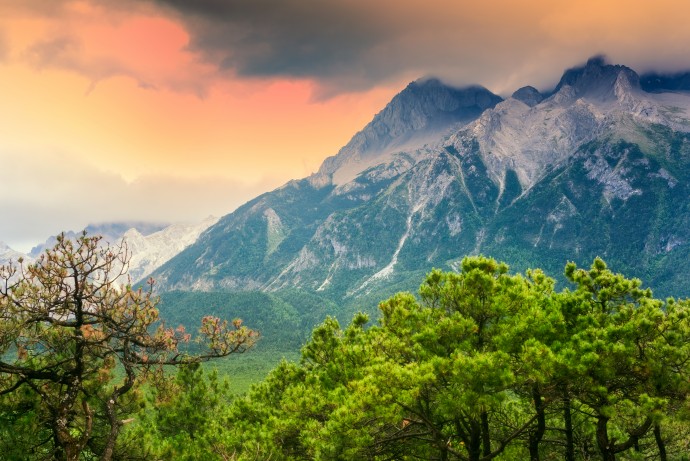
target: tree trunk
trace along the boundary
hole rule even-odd
[[[110,397],[106,403],[106,412],[110,426],[110,430],[107,438],[105,447],[99,461],[111,461],[114,453],[115,446],[122,424],[117,413],[117,406],[119,398],[131,390],[134,384],[135,376],[131,363],[124,361],[124,366],[126,374],[126,379],[122,386],[114,389]],[[127,359],[126,353],[124,358]]]
[[[534,384],[532,391],[532,396],[534,403],[537,416],[537,429],[530,433],[529,438],[529,443],[530,461],[539,461],[539,446],[543,437],[546,428],[544,404],[542,400],[538,385]]]
[[[484,410],[481,414],[481,425],[482,449],[482,454],[485,458],[491,455],[491,439],[489,429],[488,413]]]
[[[565,461],[575,461],[574,439],[573,434],[573,430],[571,408],[571,402],[569,397],[567,388],[563,388],[563,415],[565,427],[566,446],[565,447]]]
[[[607,426],[609,418],[600,415],[597,420],[596,437],[598,447],[602,457],[602,461],[615,461],[615,453],[609,443],[608,430]]]
[[[469,456],[469,461],[479,461],[481,457],[481,441],[481,431],[480,427],[475,420],[470,423],[471,428],[470,439],[470,445],[467,447]]]
[[[110,429],[106,442],[103,453],[101,454],[100,461],[111,461],[114,453],[115,444],[119,434],[120,427],[120,423],[117,417],[117,414],[115,406],[115,401],[112,397],[106,404],[106,411],[108,418]]]
[[[616,445],[613,441],[609,440],[607,426],[609,418],[599,415],[597,422],[597,426],[596,437],[598,445],[604,461],[615,461],[615,454],[623,452],[633,447],[638,443],[639,439],[645,435],[652,426],[652,419],[648,417],[635,429],[629,433],[628,439],[624,442]]]
[[[53,425],[53,435],[55,446],[55,451],[53,457],[56,461],[78,461],[81,453],[90,438],[92,429],[92,412],[84,399],[82,402],[82,409],[84,413],[84,429],[82,434],[78,437],[73,436],[70,432],[68,418],[66,409],[62,408],[59,410],[64,413],[57,417]]]
[[[443,447],[445,448],[441,448],[440,457],[440,461],[447,461],[448,459],[448,451],[447,447]]]
[[[645,435],[649,430],[652,426],[652,419],[648,416],[639,426],[632,431],[629,432],[628,440],[622,443],[618,444],[614,444],[612,443],[610,448],[613,453],[618,453],[623,452],[631,448],[631,447],[635,447],[636,451],[639,451],[639,439]]]
[[[658,448],[659,454],[659,461],[667,461],[667,456],[666,452],[665,443],[661,435],[661,429],[658,423],[654,425],[654,430],[653,430],[656,443]]]

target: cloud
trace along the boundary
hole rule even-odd
[[[88,78],[91,83],[86,93],[90,93],[96,87],[97,83],[112,77],[121,76],[130,77],[136,81],[139,87],[147,89],[156,89],[155,85],[149,82],[144,74],[131,66],[116,55],[104,53],[96,54],[90,53],[86,48],[82,39],[75,35],[61,35],[56,37],[35,42],[23,53],[24,60],[37,70],[52,69],[68,69]]]
[[[366,53],[394,33],[383,18],[372,17],[371,12],[362,7],[362,2],[325,2],[318,0],[289,0],[277,2],[269,0],[239,1],[201,1],[191,2],[170,0],[162,2],[180,11],[188,24],[193,34],[192,47],[213,57],[223,69],[232,69],[241,76],[252,76],[333,77],[346,72],[362,72],[367,68],[359,63],[366,58]]]
[[[4,34],[2,30],[0,30],[0,63],[2,63],[6,61],[9,55],[9,46],[7,42],[7,38],[5,32]]]
[[[0,239],[15,249],[26,251],[49,236],[64,231],[83,229],[88,223],[133,220],[156,222],[197,222],[210,215],[220,216],[228,213],[260,193],[280,185],[276,180],[267,179],[256,183],[245,183],[217,177],[181,178],[166,176],[147,176],[130,183],[118,176],[89,165],[77,157],[64,154],[43,154],[35,152],[10,153],[0,152],[4,172],[11,172],[3,180],[3,193],[0,197],[0,209],[4,212],[0,223]]]
[[[130,0],[113,1],[109,0],[53,0],[46,2],[39,0],[8,0],[0,6],[0,30],[4,27],[11,36],[19,37],[12,54],[22,62],[40,70],[68,70],[89,79],[88,92],[95,88],[98,83],[114,77],[126,77],[132,79],[142,88],[152,90],[165,89],[205,96],[218,73],[217,69],[197,59],[196,55],[185,48],[189,38],[183,26],[164,15],[151,2]]]
[[[505,92],[516,88],[510,85],[534,84],[543,86],[556,82],[559,71],[602,51],[617,59],[627,59],[642,67],[657,66],[665,67],[690,66],[690,57],[684,46],[690,37],[685,21],[689,5],[681,0],[661,0],[662,5],[641,0],[600,2],[592,0],[572,2],[494,0],[485,2],[446,0],[377,0],[252,0],[152,0],[177,16],[190,33],[190,48],[221,70],[242,77],[280,77],[314,79],[323,95],[368,89],[385,82],[434,74],[459,83],[481,83]]]
[[[562,2],[547,0],[489,0],[483,3],[470,0],[270,0],[32,0],[5,0],[0,13],[23,11],[53,22],[54,27],[28,50],[36,66],[54,66],[79,72],[94,81],[116,75],[126,75],[147,88],[166,88],[204,95],[219,81],[236,80],[293,79],[311,81],[317,99],[347,93],[364,91],[383,85],[403,85],[413,79],[433,75],[455,84],[481,84],[496,92],[508,93],[528,83],[545,89],[556,83],[561,71],[597,53],[606,53],[613,62],[626,64],[642,72],[653,68],[673,72],[690,67],[690,53],[685,45],[690,39],[690,29],[685,25],[690,6],[685,0],[625,0]],[[163,39],[162,29],[179,26],[176,40]],[[139,24],[138,33],[126,24],[143,17],[155,22]],[[108,29],[105,34],[94,30],[94,23]],[[54,56],[47,53],[51,48],[59,53]],[[159,39],[160,46],[148,46]]]
[[[443,25],[419,2],[394,2],[387,0],[372,2],[365,0],[337,0],[325,2],[321,0],[256,0],[249,2],[241,0],[202,0],[191,2],[180,0],[156,0],[158,4],[166,6],[177,14],[177,18],[186,25],[191,36],[190,49],[200,53],[206,61],[215,64],[218,69],[240,77],[259,78],[283,77],[313,79],[324,87],[339,91],[347,91],[368,89],[382,81],[397,77],[411,66],[419,66],[434,50],[418,53],[419,46],[410,47],[413,37],[426,29],[434,30],[438,24],[442,29],[450,24]]]
[[[80,62],[80,55],[82,48],[80,40],[74,36],[64,35],[47,40],[42,40],[34,43],[25,53],[25,59],[33,66],[40,69],[49,67],[66,68],[71,68],[78,71],[84,71],[83,66]]]

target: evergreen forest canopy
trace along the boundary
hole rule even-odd
[[[313,331],[297,363],[283,362],[244,396],[233,396],[223,378],[198,366],[201,360],[241,351],[253,343],[256,334],[239,323],[225,324],[213,317],[204,318],[201,331],[205,353],[190,356],[177,349],[186,333],[165,328],[151,329],[158,317],[154,299],[144,293],[106,283],[102,263],[118,253],[91,249],[85,236],[76,247],[63,240],[35,265],[22,270],[5,267],[0,300],[0,453],[7,459],[344,460],[545,460],[686,459],[690,450],[689,395],[690,387],[690,300],[657,299],[638,281],[613,272],[598,257],[587,270],[568,263],[564,273],[572,287],[556,292],[553,279],[538,269],[512,275],[507,265],[482,256],[464,258],[457,272],[431,271],[417,294],[399,293],[380,303],[380,318],[373,323],[366,314],[357,314],[345,329],[331,316]],[[159,374],[161,364],[178,365],[174,380]]]

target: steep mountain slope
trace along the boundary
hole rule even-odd
[[[147,274],[152,272],[197,240],[200,234],[218,221],[217,217],[210,216],[201,222],[189,224],[173,224],[155,232],[145,235],[135,228],[128,229],[122,237],[131,255],[128,274],[133,282],[139,281]]]
[[[614,268],[645,277],[645,281],[667,292],[684,286],[685,276],[672,265],[690,255],[690,175],[690,94],[677,90],[667,92],[661,79],[650,93],[641,88],[639,75],[627,67],[608,64],[596,57],[584,66],[567,70],[554,90],[545,94],[526,86],[504,101],[480,87],[453,89],[433,80],[412,83],[334,157],[327,159],[317,174],[256,198],[212,226],[200,239],[153,274],[163,289],[216,290],[220,289],[277,291],[293,286],[335,299],[354,298],[385,287],[414,289],[421,274],[433,267],[449,268],[466,254],[485,253],[507,261],[519,269],[538,266],[558,274],[568,259],[587,264],[598,254],[612,263]]]
[[[412,155],[408,152],[454,130],[479,116],[483,110],[500,102],[501,98],[480,87],[451,88],[434,79],[429,79],[412,83],[404,90],[335,156],[326,160],[317,174],[299,181],[293,181],[274,191],[259,197],[226,216],[194,245],[166,264],[166,268],[153,274],[161,289],[187,289],[204,290],[227,289],[273,289],[281,285],[280,275],[287,267],[299,269],[310,256],[306,246],[332,214],[357,208],[382,192],[393,179],[424,158],[424,154]],[[369,270],[371,261],[358,261],[355,255],[351,268]]]
[[[368,167],[374,166],[390,158],[391,154],[404,151],[409,152],[439,138],[466,123],[477,118],[483,111],[494,106],[503,99],[480,86],[474,86],[463,88],[453,88],[445,85],[437,79],[432,78],[412,82],[399,94],[361,131],[356,134],[347,145],[342,148],[337,155],[326,159],[317,174],[309,178],[311,183],[318,186],[331,183],[338,185],[347,184]]]

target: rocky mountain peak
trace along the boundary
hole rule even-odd
[[[228,215],[153,274],[162,289],[279,291],[293,288],[343,301],[395,286],[396,290],[432,267],[452,267],[466,254],[500,254],[519,265],[571,260],[586,261],[602,254],[624,267],[663,267],[690,256],[690,127],[690,94],[682,92],[644,92],[637,74],[625,66],[611,65],[597,56],[584,65],[566,71],[555,92],[545,95],[531,87],[522,88],[504,101],[481,87],[453,88],[434,78],[412,82],[398,95],[334,157],[326,161],[318,174],[262,195]],[[690,287],[685,273],[673,279]],[[665,268],[654,276],[664,278]]]
[[[375,164],[377,159],[393,151],[405,149],[409,151],[422,146],[431,140],[435,140],[451,127],[470,122],[480,116],[482,112],[497,105],[503,99],[481,86],[452,87],[435,78],[426,78],[413,81],[390,102],[364,129],[356,134],[347,145],[342,148],[336,156],[326,159],[321,168],[310,180],[313,185],[321,186],[333,182],[340,183],[352,179],[353,175]],[[334,178],[335,172],[348,170],[340,177]]]
[[[480,147],[480,151],[492,179],[503,188],[508,169],[514,171],[523,189],[527,190],[539,181],[555,164],[566,161],[578,147],[598,136],[601,130],[609,130],[607,123],[623,118],[640,122],[651,122],[680,127],[684,121],[684,109],[677,109],[678,120],[670,120],[668,111],[662,113],[658,109],[659,103],[641,90],[639,76],[627,66],[608,64],[603,57],[594,57],[583,66],[573,68],[565,71],[558,85],[552,94],[546,98],[533,87],[525,87],[517,90],[511,98],[487,111],[465,131],[461,131],[449,138],[459,152],[468,138],[476,139]]]
[[[424,130],[447,126],[460,121],[467,121],[475,118],[488,108],[493,107],[503,99],[480,86],[471,86],[459,88],[449,86],[434,77],[412,82],[387,105],[360,133],[364,135],[364,140],[356,135],[350,143],[357,143],[363,152],[384,148],[394,140]]]
[[[11,261],[16,262],[22,257],[26,262],[31,262],[32,258],[20,252],[15,250],[10,247],[4,242],[0,241],[0,264],[6,264]]]
[[[537,89],[531,86],[526,86],[517,90],[513,93],[511,97],[522,102],[531,107],[533,107],[542,101],[544,97]]]
[[[625,66],[608,64],[606,60],[603,56],[596,56],[589,59],[585,65],[569,69],[565,71],[553,93],[557,93],[562,89],[567,86],[572,88],[578,97],[587,96],[594,96],[600,99],[610,96],[615,97],[616,82],[620,83],[622,80],[626,82],[625,86],[631,89],[636,89],[640,88],[640,79],[636,72]]]
[[[169,223],[157,223],[142,221],[116,221],[112,222],[92,223],[87,225],[84,229],[89,236],[101,235],[103,243],[118,244],[127,231],[132,228],[136,229],[144,236],[160,231],[169,225]],[[36,258],[47,249],[52,248],[57,241],[57,236],[53,235],[48,238],[45,242],[37,245],[32,248],[29,254],[31,257]],[[80,235],[81,231],[66,231],[65,236],[70,239],[76,239]]]
[[[141,227],[128,229],[122,237],[131,254],[128,269],[128,273],[132,281],[138,281],[176,255],[189,245],[193,244],[206,229],[216,223],[219,218],[210,216],[198,223],[183,223],[173,224],[155,232],[142,231]]]

